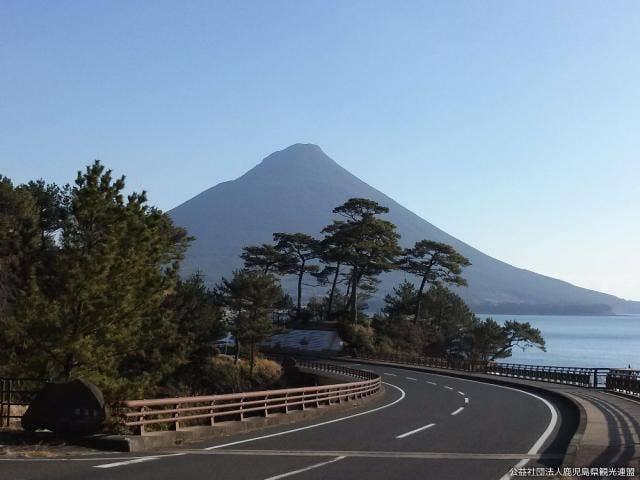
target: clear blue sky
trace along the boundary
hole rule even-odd
[[[48,1],[0,0],[0,172],[19,182],[38,177],[62,183],[73,180],[76,171],[97,157],[128,178],[130,188],[148,190],[152,202],[167,210],[216,183],[239,176],[271,152],[297,142],[315,142],[343,166],[446,231],[502,260],[584,286],[640,301],[640,3],[616,1],[386,2],[363,1],[219,2]]]

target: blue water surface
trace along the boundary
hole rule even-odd
[[[540,329],[546,342],[546,352],[533,348],[523,351],[515,347],[512,356],[501,361],[508,362],[541,365],[599,367],[629,367],[640,369],[640,315],[604,316],[566,316],[524,315],[500,315],[478,314],[481,318],[490,317],[501,323],[507,320],[514,320],[531,323],[534,327]]]

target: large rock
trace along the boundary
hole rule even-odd
[[[38,429],[47,429],[59,433],[79,433],[84,434],[97,432],[105,419],[105,407],[104,398],[99,388],[88,381],[79,379],[64,383],[47,383],[43,389],[38,393],[22,418],[22,427],[29,432]]]

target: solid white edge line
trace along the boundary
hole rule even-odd
[[[459,408],[450,414],[453,416],[456,415],[465,409],[463,408],[465,407],[461,407]]]
[[[396,439],[401,439],[413,434],[424,430],[432,427],[436,425],[435,423],[432,423],[416,429],[396,436]]]
[[[551,419],[546,429],[526,454],[537,454],[544,443],[552,433],[558,421],[558,415],[554,406],[545,399],[537,395],[517,388],[494,384],[477,380],[465,379],[437,373],[423,372],[435,376],[450,378],[457,378],[463,381],[481,384],[487,386],[501,388],[515,391],[536,398],[545,404],[551,412]],[[520,468],[528,463],[529,459],[523,459],[511,468]],[[498,480],[510,480],[512,477],[508,471],[507,473]],[[383,363],[378,366],[385,366]],[[404,367],[395,367],[399,369]]]
[[[401,388],[395,385],[386,382],[382,382],[383,384],[388,385],[400,391],[401,393],[400,397],[394,401],[376,408],[355,414],[314,424],[274,433],[228,443],[204,448],[204,450],[211,450],[259,440],[269,438],[275,437],[287,434],[314,428],[346,420],[360,416],[376,412],[392,406],[398,403],[404,399],[406,395],[405,391]]]
[[[175,453],[177,454],[158,455],[143,457],[138,457],[131,460],[105,464],[97,465],[92,466],[95,468],[103,468],[101,469],[123,466],[133,464],[141,463],[155,460],[167,457],[183,456],[187,453]]]
[[[330,464],[341,460],[347,457],[344,456],[340,456],[327,461],[315,464],[296,470],[266,478],[265,480],[276,480],[298,474]]]

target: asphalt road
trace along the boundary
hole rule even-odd
[[[218,439],[176,450],[149,455],[131,454],[109,454],[65,459],[16,460],[0,459],[0,480],[171,479],[187,480],[218,479],[276,480],[281,479],[428,479],[505,479],[513,467],[551,468],[557,465],[576,426],[575,412],[546,398],[510,388],[397,368],[365,365],[358,368],[374,370],[383,376],[386,393],[383,398],[363,405],[360,409],[301,423]]]

